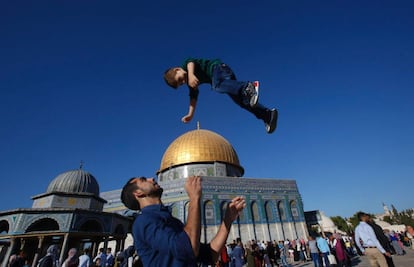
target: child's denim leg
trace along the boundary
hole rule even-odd
[[[241,89],[243,89],[247,86],[247,82],[245,82],[237,81],[235,75],[231,69],[230,67],[223,63],[224,64],[216,65],[213,71],[212,85],[212,89],[220,93],[226,93],[232,95],[239,95]]]

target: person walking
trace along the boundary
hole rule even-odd
[[[370,265],[374,267],[389,267],[384,256],[391,256],[391,254],[384,249],[377,238],[374,231],[372,227],[367,223],[369,219],[369,215],[363,212],[358,212],[357,216],[360,222],[355,229],[355,240],[356,244],[360,250],[363,255],[367,255],[369,259]]]
[[[326,239],[320,236],[317,236],[316,240],[317,244],[317,246],[321,254],[322,258],[323,261],[326,267],[327,267],[331,266],[329,262],[328,256],[330,253],[330,248],[328,243]]]
[[[318,249],[316,241],[314,237],[313,236],[309,236],[308,239],[308,244],[312,260],[314,264],[314,267],[320,267],[320,262],[319,249]]]
[[[83,251],[83,253],[80,257],[79,255],[79,266],[77,267],[89,267],[90,265],[90,259],[89,252],[89,248],[85,248]]]
[[[391,247],[389,238],[385,235],[383,229],[377,224],[375,222],[371,216],[369,214],[368,217],[367,223],[372,227],[377,238],[381,245],[385,250],[391,254],[392,249]],[[393,256],[385,256],[386,262],[387,260],[388,267],[395,267],[392,257]]]

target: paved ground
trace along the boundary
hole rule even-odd
[[[406,250],[407,254],[400,256],[392,255],[395,267],[414,267],[414,250],[407,248]],[[368,258],[365,256],[358,256],[353,258],[352,262],[353,262],[352,266],[365,267],[371,267]],[[290,266],[299,267],[305,266],[309,267],[313,267],[313,263],[311,262],[307,262],[305,263],[294,263]]]

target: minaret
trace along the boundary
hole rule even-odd
[[[383,204],[384,213],[386,216],[390,216],[391,214],[390,210],[388,208],[385,203],[381,203]]]

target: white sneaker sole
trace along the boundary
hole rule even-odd
[[[257,105],[259,96],[259,81],[254,81],[253,83],[256,93],[256,95],[251,98],[250,101],[250,105],[251,107],[255,107]]]

